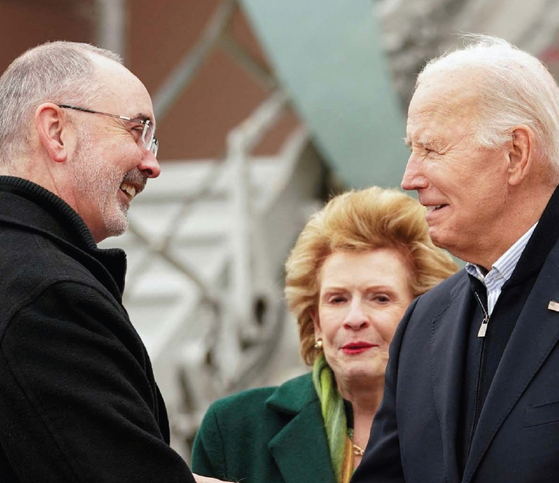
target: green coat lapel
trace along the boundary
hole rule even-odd
[[[279,387],[268,399],[266,403],[269,408],[276,411],[294,417],[269,441],[268,448],[279,469],[286,483],[334,483],[335,481],[328,450],[323,420],[320,410],[320,405],[309,374],[305,377],[294,379]]]

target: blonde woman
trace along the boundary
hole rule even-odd
[[[198,474],[230,481],[245,481],[257,483],[347,483],[360,461],[368,441],[372,421],[382,398],[389,345],[397,325],[411,301],[456,271],[457,267],[447,254],[433,245],[429,237],[424,208],[416,201],[399,191],[373,187],[365,190],[347,192],[334,198],[306,224],[286,264],[286,295],[289,307],[298,320],[301,356],[312,369],[310,373],[288,381],[281,386],[249,390],[217,401],[208,410],[196,439],[193,454],[193,471]]]

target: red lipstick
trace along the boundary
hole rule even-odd
[[[351,355],[355,355],[360,354],[364,352],[373,347],[377,346],[369,342],[361,341],[353,341],[343,346],[341,349],[345,354]]]

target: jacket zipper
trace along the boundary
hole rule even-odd
[[[486,334],[488,326],[489,318],[489,317],[488,313],[479,296],[477,292],[473,292],[484,314],[484,317],[481,323],[478,333],[478,337],[480,338],[484,338]]]
[[[477,292],[473,292],[484,315],[478,334],[478,338],[482,338],[480,354],[480,360],[476,385],[475,401],[474,406],[474,421],[471,429],[468,447],[468,455],[470,451],[474,433],[477,426],[479,406],[479,396],[482,372],[482,369],[484,365],[484,360],[485,354],[484,350],[485,340],[485,336],[487,331],[489,319],[489,315],[482,301]]]

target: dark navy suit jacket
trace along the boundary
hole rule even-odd
[[[505,482],[542,483],[559,481],[559,319],[559,312],[547,308],[550,301],[559,301],[559,242],[550,251],[521,312],[496,372],[480,415],[463,472],[460,474],[457,458],[457,450],[466,347],[471,321],[468,316],[473,295],[467,273],[462,270],[413,302],[406,313],[393,339],[386,377],[385,395],[372,427],[371,437],[362,462],[353,477],[352,483],[376,482],[436,483]]]

